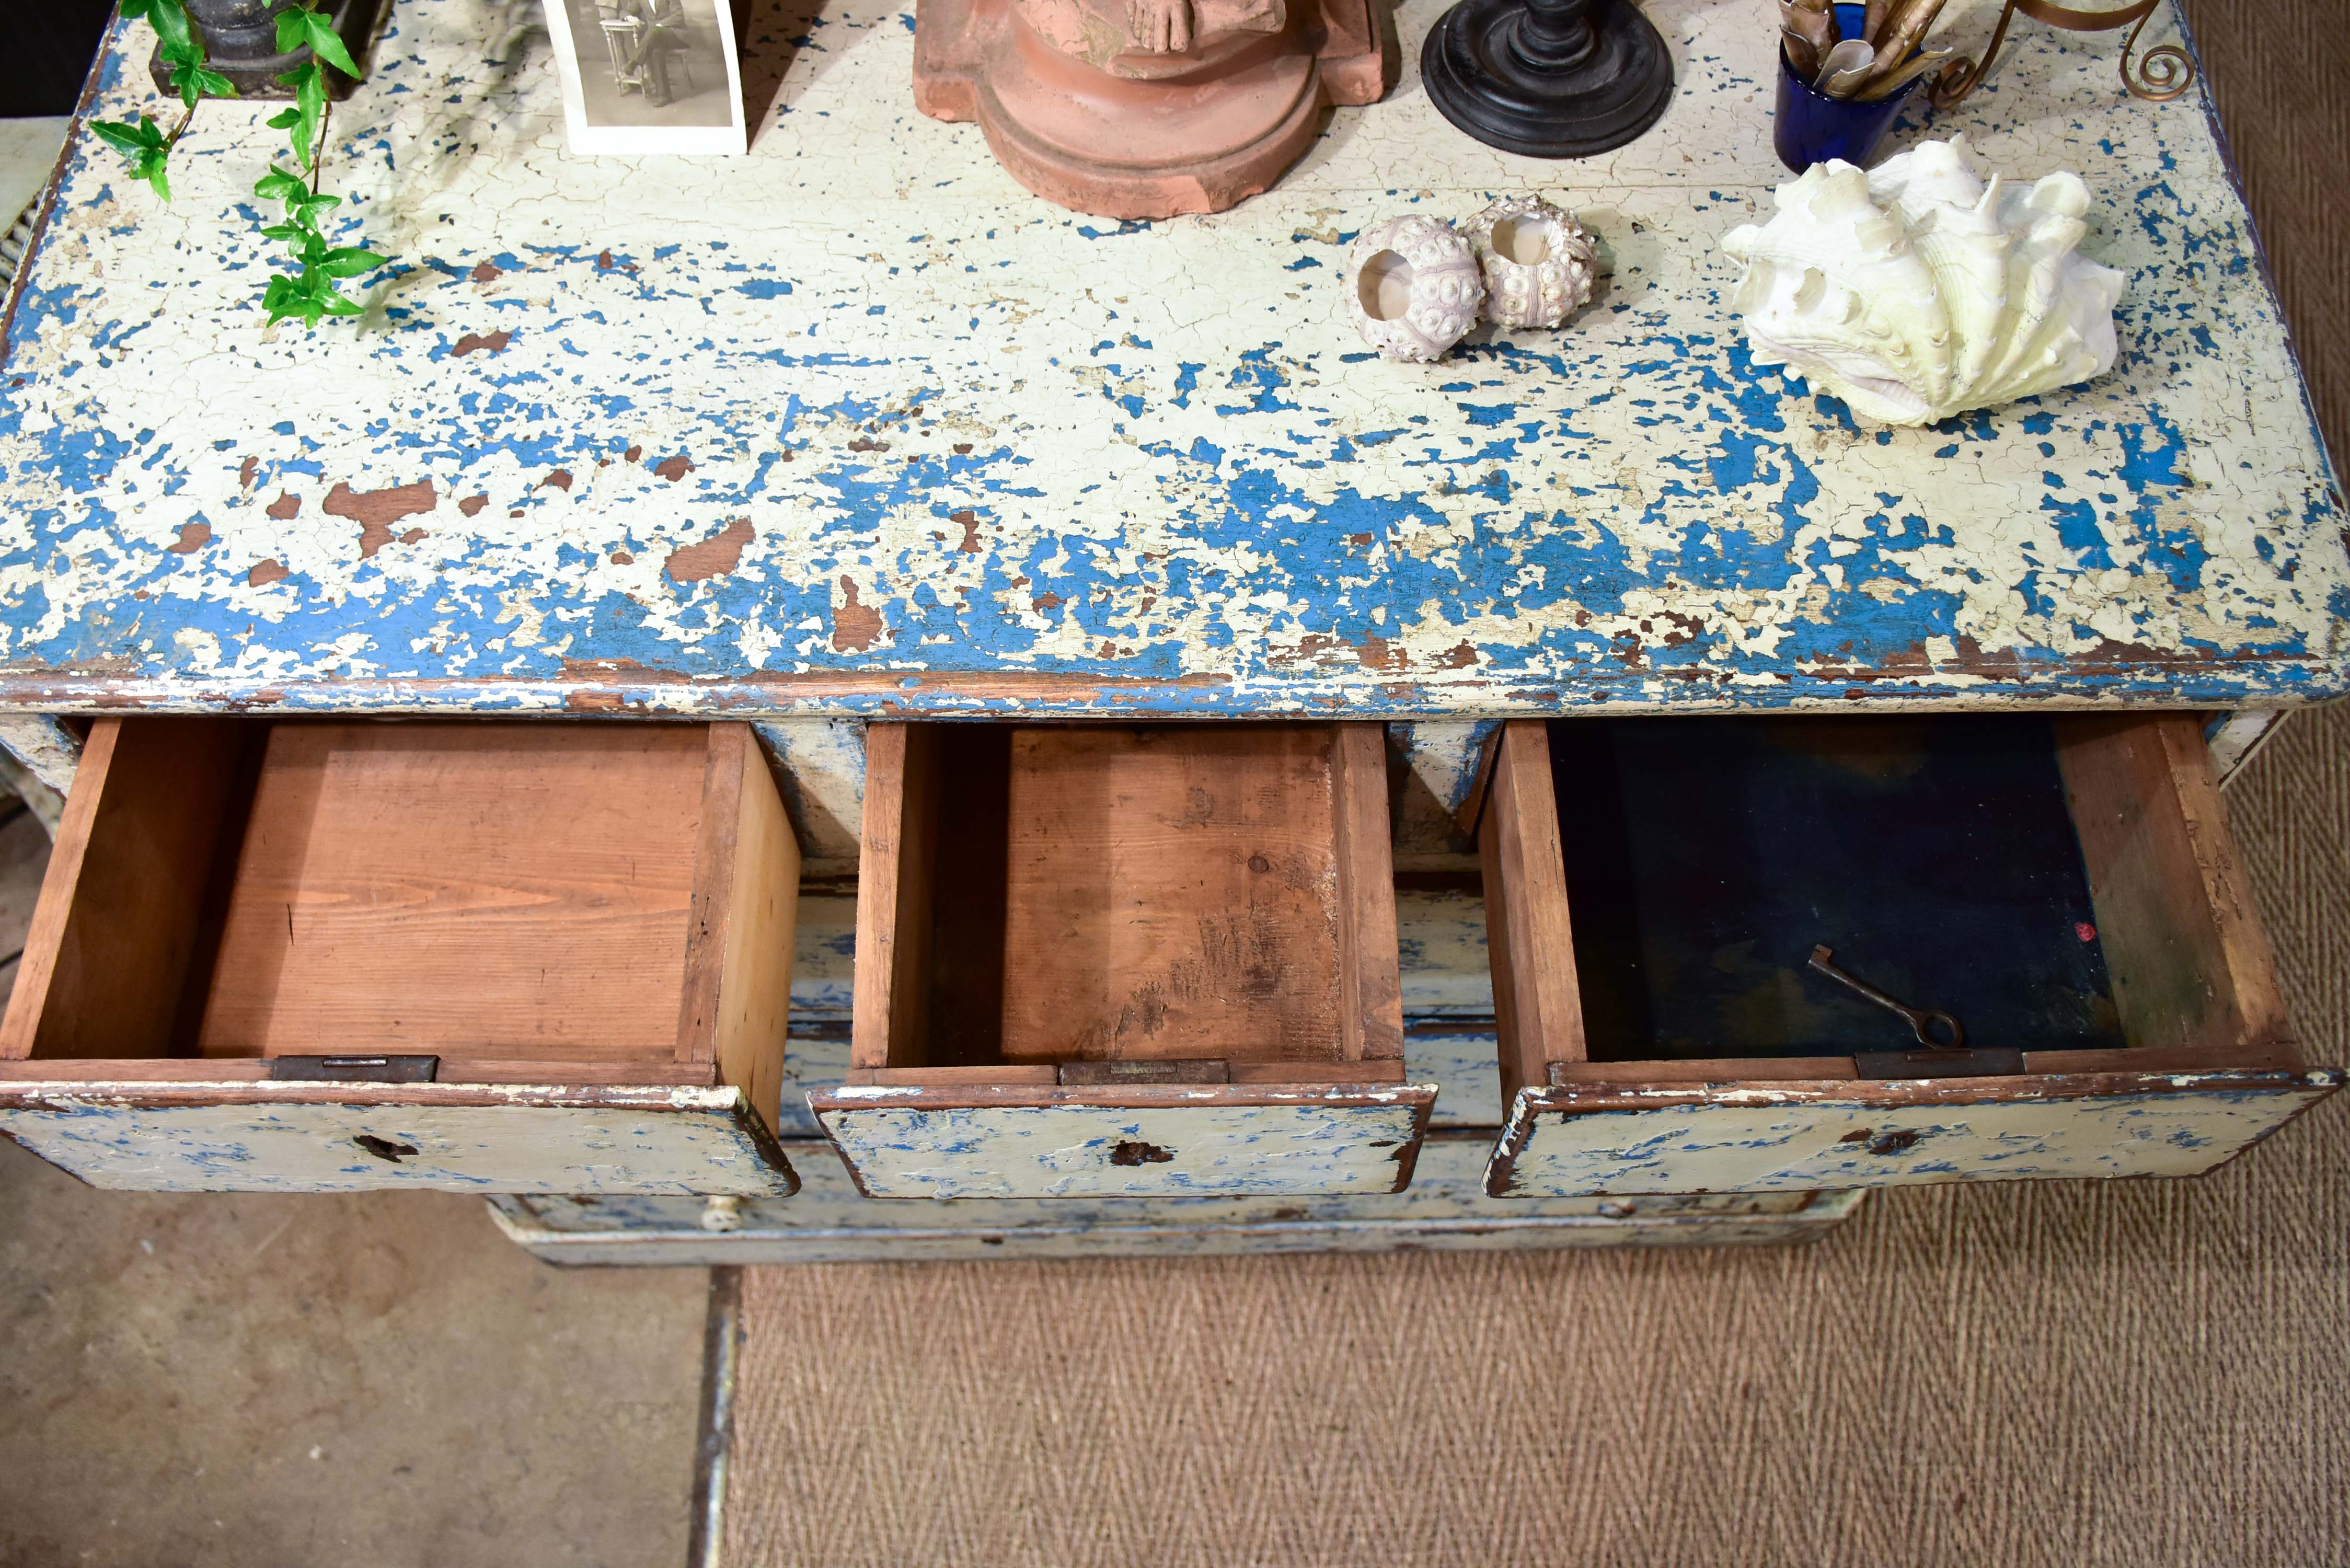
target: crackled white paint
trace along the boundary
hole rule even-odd
[[[525,1091],[500,1106],[375,1106],[286,1102],[158,1106],[62,1092],[36,1097],[16,1093],[0,1109],[0,1130],[47,1160],[103,1189],[184,1192],[252,1191],[318,1192],[415,1189],[494,1193],[721,1194],[782,1197],[793,1189],[790,1173],[765,1165],[738,1115],[736,1094],[702,1091],[674,1104],[668,1096],[634,1107],[526,1104],[547,1090]],[[417,1150],[395,1162],[374,1156],[355,1141],[362,1134]],[[249,1093],[254,1085],[221,1085],[223,1094]]]
[[[955,1108],[890,1104],[889,1095],[845,1088],[837,1096],[865,1105],[816,1108],[818,1121],[870,1195],[879,1198],[1055,1198],[1388,1192],[1397,1185],[1397,1155],[1417,1142],[1418,1105],[1436,1093],[1432,1085],[1410,1092],[1337,1097],[1300,1096],[1267,1103],[1108,1107],[1090,1105],[1003,1106]],[[1112,1163],[1113,1150],[1122,1143],[1145,1143],[1170,1157],[1166,1161],[1124,1166]]]
[[[2229,1087],[2217,1074],[2202,1088],[1960,1105],[1874,1105],[1821,1096],[1760,1091],[1704,1103],[1666,1103],[1634,1108],[1561,1111],[1546,1105],[1541,1090],[1523,1091],[1503,1141],[1531,1122],[1513,1167],[1497,1158],[1491,1175],[1520,1196],[1784,1191],[2024,1179],[2195,1176],[2217,1167],[2334,1089],[2339,1075],[2316,1073],[2298,1085],[2260,1088]]]
[[[1279,1252],[1544,1249],[1583,1246],[1767,1244],[1809,1240],[1842,1221],[1860,1201],[1861,1193],[1668,1196],[1635,1199],[1490,1199],[1481,1189],[1485,1138],[1431,1139],[1422,1149],[1411,1188],[1401,1193],[1197,1197],[1172,1204],[1154,1198],[1066,1199],[1049,1203],[976,1197],[941,1204],[874,1203],[858,1193],[845,1168],[822,1142],[785,1144],[805,1185],[789,1199],[748,1199],[730,1217],[737,1229],[720,1234],[704,1230],[702,1200],[665,1197],[494,1198],[492,1214],[509,1236],[546,1261],[573,1263],[698,1265],[970,1259],[1224,1255]]]
[[[83,131],[16,307],[0,418],[0,685],[14,702],[605,711],[1350,712],[1447,716],[1699,704],[2300,701],[2349,687],[2343,520],[2280,319],[2201,98],[2147,105],[2118,90],[2112,38],[2018,25],[1989,88],[1935,122],[2021,180],[2073,168],[2089,183],[2095,254],[2130,275],[2118,366],[2088,386],[1929,430],[1873,432],[1743,353],[1717,244],[1786,177],[1772,151],[1769,0],[1647,0],[1674,54],[1679,89],[1656,130],[1607,157],[1556,163],[1495,152],[1447,127],[1411,75],[1419,39],[1447,0],[1400,8],[1404,80],[1384,103],[1342,110],[1277,188],[1222,214],[1128,226],[1069,213],[1020,192],[971,127],[928,121],[910,104],[911,16],[893,1],[842,0],[746,38],[746,78],[782,77],[748,159],[585,159],[567,153],[545,35],[487,0],[399,0],[365,88],[336,110],[329,158],[338,236],[400,257],[356,324],[265,332],[257,305],[268,254],[244,209],[274,145],[266,105],[206,104],[163,206]],[[1474,332],[1442,366],[1367,361],[1341,308],[1347,241],[1400,210],[1459,220],[1502,194],[1530,190],[1567,205],[1601,242],[1606,289],[1561,332]],[[117,24],[96,112],[156,111],[144,23]],[[1992,0],[1951,0],[1941,28],[1961,43],[1988,34]],[[349,499],[394,490],[400,514],[369,533]]]

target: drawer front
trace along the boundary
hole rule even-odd
[[[1488,1169],[1487,1191],[1507,1197],[1791,1191],[1963,1180],[2198,1175],[2223,1163],[2340,1084],[2299,1054],[2196,722],[2189,716],[2054,718],[1510,722],[1498,743],[1481,833],[1506,1123]],[[1835,968],[1851,946],[1864,971],[1922,1006],[1955,1009],[1930,1018]]]
[[[95,725],[56,843],[0,1037],[0,1131],[97,1185],[169,1190],[342,1190],[411,1186],[471,1191],[771,1195],[790,1189],[791,1176],[771,1137],[784,1071],[798,855],[775,784],[746,726],[274,721],[140,716]],[[387,1082],[302,1058],[324,1042],[346,1056],[437,1057],[425,1083]]]
[[[787,1196],[798,1185],[785,1160],[738,1090],[661,1087],[558,1089],[423,1085],[381,1092],[373,1103],[350,1103],[354,1091],[328,1085],[175,1085],[164,1095],[152,1085],[19,1084],[0,1085],[0,1132],[100,1189],[159,1191],[350,1191],[399,1189],[511,1193]]]
[[[970,1093],[856,1086],[810,1096],[811,1108],[865,1193],[873,1198],[1047,1198],[1382,1193],[1401,1190],[1409,1179],[1437,1087],[1432,1085],[1404,1085],[1391,1089],[1282,1091],[1216,1089],[1107,1096],[1053,1089]]]
[[[1863,1085],[1846,1082],[1728,1084],[1664,1087],[1592,1085],[1524,1090],[1517,1097],[1486,1176],[1494,1197],[1770,1192],[2044,1178],[2187,1177],[2203,1174],[2233,1158],[2340,1085],[2338,1071],[2109,1074],[1986,1080],[1979,1086],[1926,1081]]]

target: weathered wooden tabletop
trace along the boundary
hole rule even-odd
[[[870,0],[756,9],[748,53],[754,107],[775,98],[749,159],[571,158],[537,0],[400,0],[365,88],[338,112],[331,174],[348,236],[401,258],[357,325],[263,330],[264,244],[244,192],[276,140],[261,108],[206,104],[166,209],[78,130],[9,314],[0,419],[0,705],[750,713],[926,711],[1496,713],[1694,705],[2293,702],[2350,690],[2344,517],[2262,265],[2201,92],[2165,107],[2122,96],[2113,37],[2071,37],[2021,21],[1990,88],[1940,122],[2016,177],[2075,169],[2099,202],[2089,250],[2129,274],[2118,369],[2086,387],[1918,431],[1873,432],[1743,352],[1718,242],[1785,177],[1771,153],[1768,0],[1651,0],[1680,80],[1663,123],[1611,158],[1556,165],[1489,151],[1441,122],[1409,64],[1440,0],[1404,7],[1405,79],[1386,103],[1344,110],[1281,187],[1223,215],[1139,225],[1076,216],[1026,196],[994,165],[975,127],[931,123],[911,108],[911,11]],[[1434,368],[1368,359],[1339,306],[1347,240],[1413,207],[1455,218],[1523,188],[1572,205],[1601,238],[1613,277],[1569,330],[1482,336]],[[140,25],[108,42],[88,111],[156,109]],[[1946,27],[1963,43],[1988,32],[1991,0],[1954,0]]]

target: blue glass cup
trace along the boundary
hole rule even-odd
[[[1796,75],[1783,47],[1778,50],[1779,76],[1773,130],[1774,148],[1784,165],[1798,175],[1814,163],[1837,159],[1865,169],[1899,113],[1932,73],[1918,78],[1884,100],[1873,102],[1829,98]],[[1859,4],[1836,4],[1833,8],[1842,37],[1859,38],[1864,26],[1865,6]]]

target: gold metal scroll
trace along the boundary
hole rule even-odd
[[[1956,59],[1937,75],[1929,96],[1935,109],[1949,109],[1970,95],[1988,75],[2001,51],[2012,20],[2016,13],[2055,28],[2075,32],[2097,32],[2129,27],[2118,67],[2123,85],[2132,96],[2154,102],[2168,101],[2186,94],[2196,78],[2195,61],[2180,44],[2167,44],[2136,56],[2138,38],[2161,0],[2137,0],[2125,6],[2085,11],[2041,0],[2007,0],[1980,64]]]

